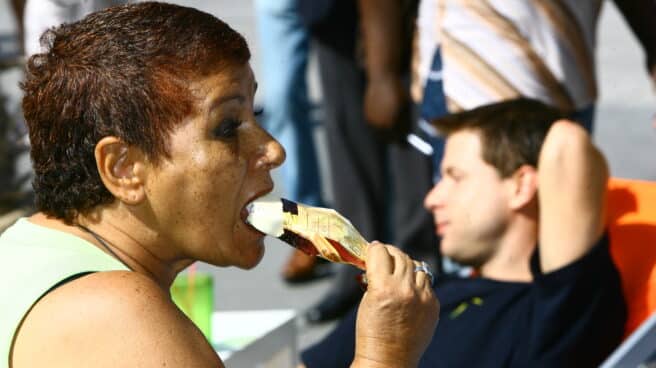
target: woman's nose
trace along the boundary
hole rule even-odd
[[[280,166],[284,162],[286,155],[285,151],[281,144],[276,140],[269,135],[268,138],[262,145],[261,149],[261,153],[256,162],[256,168],[261,169],[271,170]]]

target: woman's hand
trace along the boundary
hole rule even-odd
[[[432,290],[429,277],[423,272],[414,272],[415,264],[408,256],[395,247],[375,242],[368,247],[366,261],[368,286],[359,308],[356,325],[356,342],[353,367],[415,367],[431,339],[439,317],[439,304]]]

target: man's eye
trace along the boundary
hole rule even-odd
[[[237,130],[242,123],[240,120],[234,119],[226,119],[220,123],[213,131],[214,136],[218,138],[234,138],[237,134]]]
[[[462,175],[452,172],[448,172],[443,176],[448,178],[452,181],[456,183],[460,182],[462,179],[463,178]]]

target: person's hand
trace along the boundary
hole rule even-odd
[[[401,80],[397,76],[391,75],[382,75],[368,80],[365,92],[363,109],[366,122],[387,139],[397,139],[409,130],[410,121],[409,110],[409,92]]]
[[[359,308],[356,325],[356,342],[353,367],[415,367],[432,337],[439,315],[439,304],[432,290],[429,278],[424,272],[414,272],[415,264],[407,255],[394,247],[374,242],[367,248],[366,271],[368,286]]]
[[[368,123],[375,127],[383,129],[390,129],[398,122],[403,105],[407,102],[408,94],[399,78],[392,75],[384,75],[369,79],[366,88],[364,99],[364,109],[365,117]]]

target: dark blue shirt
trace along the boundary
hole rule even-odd
[[[432,340],[420,362],[421,367],[593,367],[603,361],[621,341],[626,315],[619,275],[610,257],[606,234],[584,257],[554,272],[543,274],[539,267],[539,252],[535,252],[530,262],[534,281],[529,283],[497,281],[483,278],[460,278],[445,276],[436,279],[435,290],[441,304],[440,319]],[[356,310],[352,310],[324,340],[302,353],[302,360],[308,368],[337,367],[349,367],[354,355]]]

